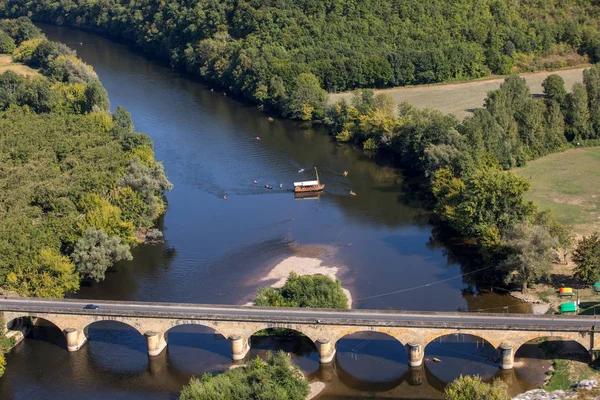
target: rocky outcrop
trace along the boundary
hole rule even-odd
[[[595,380],[582,380],[582,381],[574,383],[572,386],[573,389],[580,390],[590,390],[595,389],[599,386]]]
[[[580,391],[596,389],[599,386],[595,380],[584,380],[575,383],[571,386],[572,390],[564,391],[566,390],[559,390],[551,392],[541,389],[530,390],[530,391],[523,393],[513,398],[513,400],[554,400],[577,399],[578,393],[574,390]]]

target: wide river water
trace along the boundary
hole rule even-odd
[[[529,307],[510,297],[471,287],[459,277],[463,270],[456,257],[433,237],[428,212],[421,206],[418,188],[387,160],[373,158],[350,146],[335,144],[323,131],[280,119],[270,122],[267,114],[146,59],[128,47],[84,31],[43,25],[48,38],[69,44],[83,60],[93,66],[109,94],[112,109],[121,104],[130,112],[137,129],[153,138],[157,160],[162,161],[175,190],[167,194],[168,209],[161,223],[165,236],[164,244],[139,246],[134,252],[134,261],[118,265],[102,283],[81,288],[77,298],[202,303],[244,304],[251,300],[257,288],[272,283],[260,281],[275,265],[290,256],[321,256],[325,265],[340,267],[339,278],[352,293],[355,308],[502,312],[507,305],[511,312],[529,312]],[[148,359],[143,338],[129,327],[105,322],[90,326],[90,341],[77,353],[68,353],[56,328],[40,329],[7,355],[8,370],[0,382],[0,399],[174,399],[191,376],[231,367],[228,342],[207,329],[193,326],[178,327],[169,332],[169,349],[159,357]],[[442,363],[427,362],[421,370],[409,371],[403,345],[383,335],[367,333],[350,336],[338,342],[338,356],[332,365],[320,368],[315,348],[297,339],[252,338],[252,356],[284,347],[311,380],[328,383],[318,399],[391,398],[441,398],[444,384],[465,373],[478,373],[488,380],[497,374],[510,381],[513,392],[540,384],[540,361],[526,359],[525,365],[503,374],[494,362],[495,352],[488,344],[474,338],[462,336],[444,337],[426,348],[426,358],[439,357]],[[289,190],[293,181],[310,177],[297,171],[316,166],[327,191],[317,199],[296,200]],[[266,183],[276,188],[264,189]]]

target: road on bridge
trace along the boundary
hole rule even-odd
[[[465,312],[429,312],[370,310],[347,310],[280,308],[216,305],[177,304],[167,303],[107,301],[88,300],[19,298],[0,298],[0,311],[20,311],[33,313],[92,314],[157,318],[163,317],[189,319],[205,319],[238,321],[266,321],[284,323],[310,323],[355,325],[355,324],[379,326],[451,326],[488,328],[501,327],[505,329],[542,330],[559,329],[573,331],[595,329],[597,324],[596,316],[580,316],[513,314],[489,314]],[[99,310],[86,310],[82,308],[87,304],[96,304]]]

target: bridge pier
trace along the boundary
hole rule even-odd
[[[406,345],[408,356],[408,362],[410,367],[418,367],[422,365],[424,355],[423,350],[423,345],[416,343],[409,343]]]
[[[149,356],[157,356],[161,354],[167,345],[164,335],[154,331],[149,331],[144,334],[147,342],[148,352]]]
[[[324,364],[331,363],[335,357],[336,351],[335,346],[330,340],[326,339],[318,339],[315,343],[319,352],[319,358],[320,363]]]
[[[71,352],[78,351],[87,341],[87,336],[83,330],[78,330],[74,328],[66,328],[63,332],[66,338],[68,351]]]
[[[508,370],[513,368],[514,360],[514,351],[512,346],[503,342],[499,347],[499,350],[501,359],[501,363],[500,368],[504,370]]]
[[[250,350],[250,346],[247,338],[243,336],[239,335],[234,335],[228,338],[231,344],[232,354],[232,359],[235,361],[244,359]]]

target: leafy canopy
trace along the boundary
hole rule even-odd
[[[600,238],[596,232],[590,236],[584,237],[578,242],[577,246],[573,252],[572,258],[576,265],[574,272],[574,276],[578,279],[590,284],[600,281]]]
[[[482,382],[481,377],[477,375],[473,376],[462,376],[462,375],[447,386],[444,393],[446,400],[509,400],[510,398],[507,392],[507,385],[503,382],[499,380],[495,380],[490,384]]]
[[[343,309],[348,308],[348,301],[339,281],[335,281],[329,277],[320,274],[314,275],[304,275],[300,276],[293,272],[291,272],[283,287],[278,290],[270,287],[259,289],[253,304],[260,306],[291,307],[326,308],[336,308]]]
[[[264,361],[258,358],[251,361],[244,367],[229,370],[221,374],[214,376],[209,373],[204,374],[200,379],[194,378],[184,387],[178,400],[244,400],[249,399],[290,400],[304,400],[309,392],[309,386],[298,367],[291,364],[289,357],[281,351],[274,355],[269,353]]]

